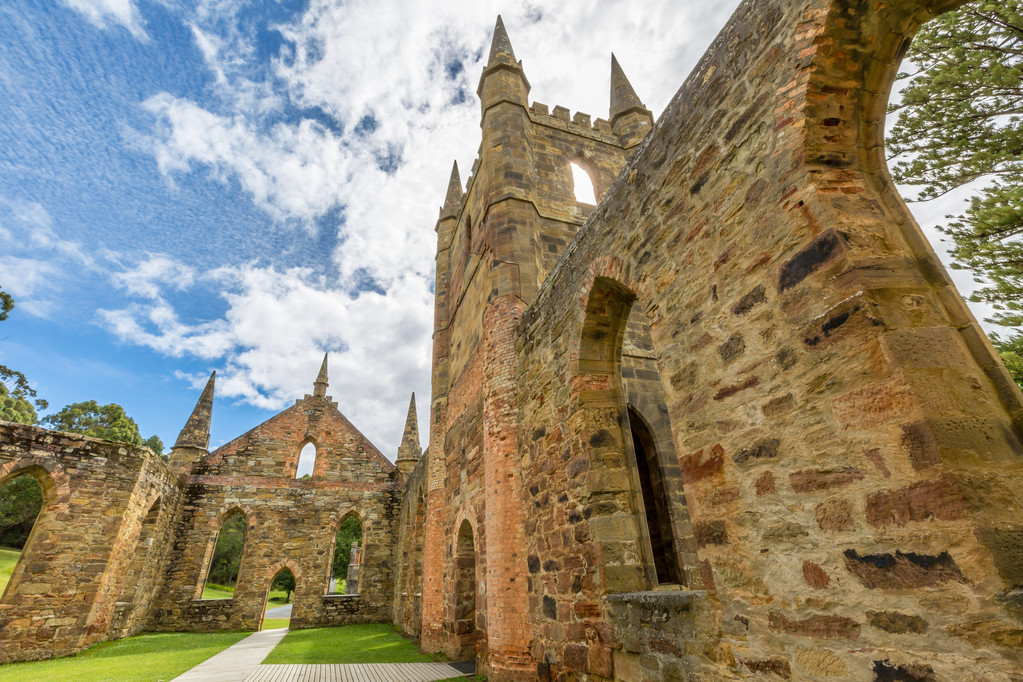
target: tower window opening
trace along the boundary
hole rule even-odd
[[[577,202],[595,205],[597,203],[593,184],[591,179],[587,173],[582,167],[575,163],[570,163],[572,174],[575,198]]]

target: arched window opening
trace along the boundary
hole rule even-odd
[[[466,259],[472,252],[472,216],[467,210],[465,213],[466,216],[464,228],[465,253]]]
[[[692,534],[678,465],[671,466],[671,426],[648,324],[642,310],[635,307],[636,294],[616,280],[597,276],[588,297],[581,333],[576,372],[589,389],[579,406],[587,412],[588,428],[583,440],[589,443],[592,466],[608,472],[618,470],[632,483],[630,496],[613,495],[614,505],[608,505],[601,515],[618,518],[639,530],[633,537],[625,538],[631,558],[622,563],[631,569],[615,581],[615,592],[647,590],[662,583],[698,587],[697,558],[677,536],[678,532]],[[652,423],[640,415],[662,415],[660,420]],[[612,493],[595,488],[590,494]],[[612,550],[621,555],[621,547]]]
[[[463,520],[458,532],[454,562],[454,572],[455,578],[453,626],[458,661],[476,657],[476,645],[479,631],[476,620],[476,602],[477,596],[475,552],[472,527],[468,520]]]
[[[292,610],[291,597],[297,587],[294,573],[289,568],[284,568],[275,575],[270,584],[265,605],[260,629],[272,629],[285,628],[289,626]]]
[[[361,526],[355,515],[349,515],[340,524],[336,535],[331,575],[328,594],[358,594],[361,565],[363,535]]]
[[[597,202],[593,183],[588,173],[579,165],[573,162],[570,165],[572,173],[574,195],[577,202],[582,203],[595,205]]]
[[[316,448],[314,444],[310,442],[305,444],[301,450],[300,453],[296,470],[296,479],[311,479],[315,470]]]
[[[235,511],[223,523],[217,537],[202,594],[201,599],[233,599],[244,549],[246,532],[245,516],[239,511]]]
[[[676,545],[670,515],[670,503],[658,458],[653,436],[644,421],[631,407],[628,414],[642,499],[658,583],[663,584],[682,584],[682,578],[675,549]]]
[[[0,486],[0,595],[7,601],[6,589],[24,551],[43,505],[43,490],[34,476],[24,472],[10,479]]]

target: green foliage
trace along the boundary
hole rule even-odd
[[[233,588],[236,584],[245,541],[245,519],[241,513],[234,513],[223,524],[218,535],[206,582],[222,586],[227,586]]]
[[[5,321],[14,307],[14,301],[10,294],[0,288],[0,321]]]
[[[166,460],[163,450],[163,442],[158,436],[154,435],[145,440],[141,437],[137,423],[125,413],[123,407],[113,403],[101,406],[95,400],[69,404],[58,412],[44,418],[41,422],[57,430],[81,434],[111,441],[147,446],[156,454]]]
[[[996,313],[987,321],[1014,328],[1023,324],[1023,112],[1023,0],[982,0],[941,15],[923,26],[906,57],[918,70],[899,75],[908,81],[900,103],[890,108],[899,115],[886,143],[893,159],[892,174],[897,182],[920,186],[919,199],[932,199],[980,178],[985,181],[962,216],[948,216],[950,222],[940,229],[952,238],[953,267],[970,269],[981,286],[970,299],[990,303]],[[1002,355],[1018,383],[1023,375],[1018,362],[1023,355],[1011,349]],[[992,339],[997,344],[1019,343],[1018,331],[1008,343]]]
[[[164,455],[164,445],[161,439],[158,436],[154,435],[144,441],[143,444],[150,448],[154,453],[160,456],[164,459],[168,459],[168,455]]]
[[[906,59],[918,68],[915,72],[900,74],[900,78],[909,79],[900,104],[890,107],[900,115],[886,142],[891,155],[900,159],[892,168],[895,181],[922,186],[921,199],[933,198],[983,176],[1018,177],[1023,168],[1023,51],[1023,0],[980,0],[939,16],[923,26],[915,38]]]
[[[0,421],[6,421],[33,425],[38,423],[38,416],[35,409],[43,410],[48,406],[47,401],[38,398],[35,390],[31,388],[26,378],[22,373],[0,364]],[[0,289],[0,321],[6,320],[14,307],[14,299],[6,292]]]
[[[316,664],[426,662],[437,660],[421,652],[412,640],[403,637],[399,629],[390,623],[353,625],[341,627],[295,630],[288,633],[281,642],[264,660],[263,664]]]
[[[290,602],[291,595],[295,589],[295,578],[293,574],[290,570],[286,569],[279,573],[274,579],[271,585],[271,590],[278,590],[286,593],[285,599],[285,603]]]
[[[336,579],[346,579],[348,566],[351,558],[351,546],[353,542],[362,542],[362,529],[356,517],[350,516],[340,524],[336,538],[331,576]],[[341,591],[340,585],[336,588]]]
[[[121,406],[113,403],[101,406],[95,400],[69,404],[58,412],[44,418],[42,422],[55,429],[113,441],[138,445],[142,445],[143,441],[136,423],[132,418],[128,417]]]
[[[44,680],[48,682],[152,682],[172,679],[239,641],[250,633],[239,632],[212,632],[208,633],[162,633],[148,634],[94,645],[80,655],[41,661],[0,665],[0,682],[22,682],[26,680]]]
[[[38,398],[35,390],[31,388],[26,377],[22,373],[0,364],[0,421],[6,421],[27,424],[37,424],[39,420],[36,409],[43,410],[49,405],[46,401]]]
[[[23,474],[0,485],[0,545],[21,549],[25,543],[42,506],[42,491],[37,481],[31,475]]]

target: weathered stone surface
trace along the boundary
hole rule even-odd
[[[811,587],[815,589],[826,589],[830,583],[830,577],[825,570],[817,564],[808,560],[803,562],[802,568],[805,581]]]
[[[957,520],[966,513],[966,504],[954,481],[949,476],[934,480],[919,482],[907,487],[891,491],[882,491],[868,496],[866,503],[866,515],[868,523],[875,527],[882,527],[892,525],[903,526],[910,522],[923,521],[932,518],[942,520]]]
[[[928,626],[925,620],[918,616],[891,611],[868,611],[867,614],[869,623],[876,628],[895,634],[903,634],[912,633],[921,634],[927,631]]]
[[[795,656],[796,664],[810,675],[822,677],[832,677],[843,678],[847,675],[848,669],[847,664],[833,652],[826,649],[817,649],[797,648]]]
[[[848,617],[820,614],[801,619],[790,619],[777,612],[769,612],[769,626],[771,630],[793,634],[803,637],[820,638],[834,638],[855,639],[859,637],[860,631],[860,624]]]
[[[936,677],[933,669],[928,665],[916,663],[904,664],[895,664],[887,660],[875,661],[873,666],[874,682],[936,682],[938,678]]]
[[[963,582],[965,579],[952,557],[946,552],[936,555],[897,551],[893,554],[889,553],[866,555],[859,555],[855,550],[849,549],[844,552],[845,567],[867,588],[891,589],[933,587],[949,582]]]
[[[45,617],[91,622],[92,631],[48,624],[28,606],[71,577],[22,580],[0,614],[29,650],[68,652],[113,632],[106,623],[187,623],[203,630],[251,624],[283,538],[307,589],[296,596],[296,623],[391,617],[432,651],[475,658],[488,679],[733,679],[756,674],[827,679],[951,679],[962,668],[981,679],[1012,679],[1018,668],[1012,598],[996,599],[1023,583],[1019,393],[889,183],[882,146],[886,99],[901,55],[921,22],[958,0],[895,0],[883,4],[829,0],[748,0],[742,4],[655,125],[616,63],[612,68],[613,103],[606,120],[528,101],[529,82],[500,21],[479,86],[482,140],[465,189],[454,171],[438,218],[430,439],[426,455],[393,474],[315,395],[275,421],[265,441],[245,439],[209,457],[194,443],[176,453],[187,479],[165,485],[185,501],[173,525],[180,540],[155,592],[159,608],[112,608],[119,576],[134,575],[124,550],[145,526],[145,504],[132,497],[139,465],[111,484],[110,521],[83,514],[83,532],[100,550],[81,563],[82,593]],[[254,549],[236,605],[193,602],[218,516],[235,503],[251,505]],[[325,597],[321,590],[332,524],[355,509],[368,519],[360,582],[380,580],[375,596]],[[294,482],[291,458],[309,429],[331,445],[327,467],[311,482]],[[573,197],[569,162],[581,162],[594,181],[598,206],[581,205]],[[890,593],[900,609],[933,625],[920,637],[913,618],[870,617]],[[0,438],[5,476],[24,455],[19,435]],[[32,437],[37,462],[48,462],[46,436]],[[114,475],[90,461],[81,480]],[[44,525],[41,537],[58,544],[62,536]],[[955,630],[946,625],[954,614],[970,614]],[[633,597],[685,593],[686,599]]]

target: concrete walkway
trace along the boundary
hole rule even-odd
[[[468,675],[475,666],[471,663],[452,664],[437,662],[418,663],[293,665],[287,664],[259,665],[288,632],[287,627],[256,632],[179,676],[172,682],[429,682]]]
[[[293,605],[289,603],[285,605],[267,609],[264,615],[264,618],[279,619],[286,618],[290,619]]]
[[[174,679],[174,682],[242,682],[257,669],[264,658],[272,651],[288,632],[287,628],[257,631]]]

